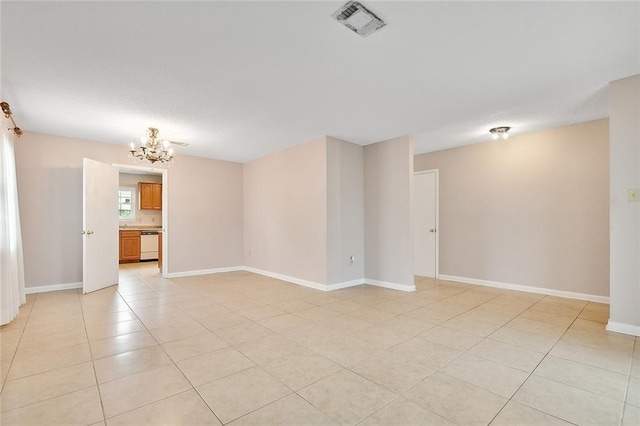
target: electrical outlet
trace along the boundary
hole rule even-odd
[[[632,189],[628,189],[628,202],[640,202],[640,189],[636,188]]]

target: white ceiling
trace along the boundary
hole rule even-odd
[[[640,73],[640,2],[619,2],[364,2],[389,25],[364,39],[329,18],[341,2],[2,2],[2,99],[10,103],[19,126],[27,130],[127,145],[140,137],[148,126],[158,127],[162,138],[190,143],[189,147],[177,147],[177,153],[244,162],[325,134],[363,145],[407,134],[414,134],[416,154],[489,140],[488,128],[509,124],[514,134],[607,117],[607,82]]]

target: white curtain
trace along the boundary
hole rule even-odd
[[[0,140],[0,326],[9,323],[18,315],[19,307],[26,302],[25,293],[22,242],[18,200],[16,172],[14,150],[14,133],[7,128],[13,128],[9,120],[2,118],[2,134]]]

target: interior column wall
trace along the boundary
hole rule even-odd
[[[413,188],[413,147],[411,137],[406,136],[364,146],[364,173],[365,267],[365,279],[378,285],[407,290],[415,290],[413,268],[412,198]]]
[[[328,235],[327,250],[327,284],[333,284],[350,283],[356,281],[362,282],[364,275],[364,202],[363,147],[358,145],[333,138],[327,137],[327,229]],[[350,260],[352,255],[354,260]]]
[[[608,329],[629,334],[640,335],[640,202],[628,202],[628,189],[640,189],[640,74],[629,78],[611,82],[610,87],[610,256],[611,260],[610,271],[610,317]]]

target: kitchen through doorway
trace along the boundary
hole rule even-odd
[[[119,171],[118,206],[119,267],[120,275],[135,271],[165,275],[167,271],[166,253],[167,229],[167,170],[148,167],[141,167],[122,165],[115,165]]]

